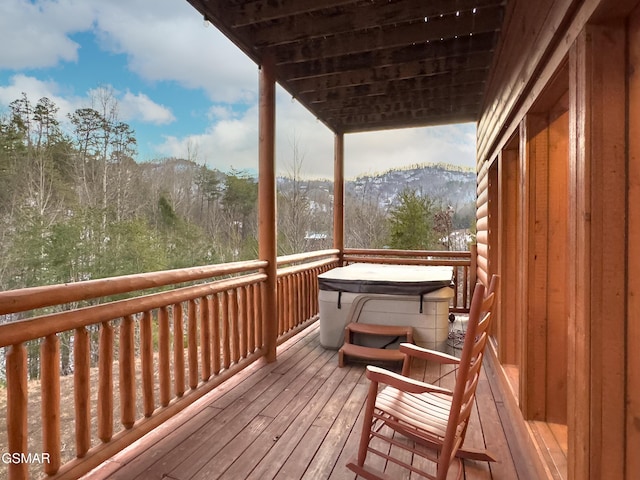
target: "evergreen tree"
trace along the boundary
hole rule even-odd
[[[433,227],[433,223],[436,207],[433,200],[429,197],[411,189],[405,189],[399,195],[397,205],[392,208],[389,215],[390,231],[390,237],[389,246],[397,249],[420,250],[437,248],[437,236]]]

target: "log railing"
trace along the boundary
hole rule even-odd
[[[436,266],[452,266],[454,271],[453,278],[454,295],[450,311],[456,313],[468,313],[471,301],[471,294],[476,281],[475,270],[475,256],[469,251],[429,251],[382,249],[345,249],[343,258],[344,264],[357,263],[373,263]]]
[[[170,271],[149,273],[67,284],[0,292],[0,314],[15,321],[0,325],[0,347],[6,347],[6,442],[3,446],[6,453],[15,454],[0,469],[6,467],[10,480],[41,476],[43,472],[50,478],[77,478],[141,437],[264,355],[263,325],[273,321],[261,307],[267,262],[256,260]],[[277,320],[278,342],[283,341],[316,319],[318,310],[317,275],[340,264],[338,249],[314,252],[277,258]],[[467,311],[473,279],[470,252],[437,252],[349,249],[344,252],[344,263],[358,262],[454,266],[455,296],[452,311]],[[40,380],[28,380],[35,345]]]
[[[318,288],[317,275],[338,266],[338,250],[324,250],[305,254],[296,254],[278,258],[278,276],[277,291],[278,313],[278,334],[280,343],[306,326],[308,322],[316,318],[319,309],[317,292]]]
[[[46,474],[51,478],[77,478],[168,419],[264,354],[263,323],[270,320],[262,307],[262,292],[267,262],[258,260],[179,270],[141,274],[69,284],[0,292],[0,315],[19,315],[32,317],[0,325],[0,347],[6,347],[6,453],[13,454],[5,464],[10,480]],[[278,331],[281,340],[317,317],[316,274],[338,265],[337,249],[278,258]],[[28,380],[28,349],[39,344],[39,381]],[[62,375],[63,349],[71,350],[66,356],[72,375]],[[116,295],[129,295],[133,298],[106,301]],[[62,430],[68,430],[72,424],[74,431],[63,437]],[[77,308],[79,302],[99,303]]]

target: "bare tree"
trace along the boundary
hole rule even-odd
[[[370,184],[370,177],[365,177],[355,195],[345,195],[345,244],[352,248],[380,248],[384,246],[388,235],[388,229],[386,212],[381,203],[379,194],[374,194]]]
[[[304,154],[301,150],[298,140],[295,136],[291,143],[292,149],[292,159],[288,166],[283,185],[278,196],[278,224],[283,243],[281,250],[285,253],[294,253],[306,251],[307,247],[307,234],[311,233],[311,206],[309,198],[309,182],[302,179],[302,169],[304,162]]]

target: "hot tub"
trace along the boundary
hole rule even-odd
[[[444,350],[448,335],[448,317],[450,301],[454,293],[452,286],[453,267],[441,266],[420,266],[365,264],[353,264],[348,266],[335,268],[318,276],[319,290],[320,343],[326,348],[333,349],[340,348],[344,341],[344,327],[351,322],[390,325],[409,325],[414,327],[414,339],[417,344],[431,349]],[[355,343],[378,348],[392,346],[398,339],[368,336],[360,338],[356,336]]]

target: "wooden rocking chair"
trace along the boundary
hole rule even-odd
[[[424,477],[436,480],[446,480],[449,467],[456,460],[458,464],[458,479],[462,476],[461,458],[488,461],[496,460],[484,450],[466,449],[463,445],[468,423],[473,407],[484,351],[488,338],[487,329],[491,321],[492,307],[500,278],[494,275],[486,298],[484,285],[479,284],[475,286],[461,358],[425,349],[409,344],[401,344],[401,351],[406,354],[402,375],[369,365],[366,374],[371,382],[365,408],[364,419],[357,459],[348,463],[347,467],[363,478],[370,479],[384,479],[390,477],[364,463],[368,453],[372,453]],[[454,391],[408,378],[411,356],[456,365],[457,369]],[[382,450],[369,445],[374,438],[388,442],[389,447],[398,447],[425,458],[435,465],[435,475],[393,456],[396,448]],[[394,438],[394,432],[401,434],[404,438]],[[379,392],[380,383],[387,386]]]

